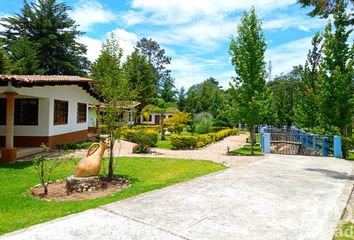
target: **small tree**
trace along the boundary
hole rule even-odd
[[[39,155],[35,157],[34,161],[34,165],[33,165],[36,171],[39,178],[41,184],[44,190],[43,194],[46,195],[48,194],[48,186],[50,182],[53,170],[57,167],[59,166],[60,162],[58,157],[54,159],[51,161],[46,161],[42,155]],[[42,151],[45,153],[49,152],[49,148],[46,145],[42,144],[41,147]]]
[[[263,122],[268,111],[267,110],[271,104],[270,101],[270,94],[269,90],[266,86],[266,77],[267,77],[265,57],[266,45],[264,34],[262,31],[261,24],[256,15],[254,7],[249,12],[245,11],[241,19],[241,23],[238,27],[238,32],[237,37],[232,40],[229,51],[232,57],[231,61],[234,66],[237,77],[234,79],[236,88],[235,105],[236,115],[239,116],[241,121],[246,123],[252,140],[251,143],[251,154],[254,154],[253,146],[255,141],[254,127]]]
[[[174,113],[178,111],[175,103],[167,103],[162,99],[157,99],[156,104],[157,105],[150,105],[152,104],[145,106],[142,110],[142,115],[147,119],[148,119],[150,114],[152,113],[156,113],[160,115],[161,133],[161,140],[165,140],[164,116],[168,113]]]
[[[190,114],[188,113],[182,112],[178,112],[174,114],[173,115],[172,117],[165,120],[165,123],[170,124],[171,124],[171,126],[177,134],[181,134],[184,128],[188,127],[187,124],[188,123],[190,118]]]
[[[350,129],[353,115],[352,106],[352,100],[353,94],[352,90],[353,68],[353,47],[348,44],[349,37],[352,31],[348,28],[349,24],[348,16],[345,12],[345,8],[343,4],[339,4],[334,15],[334,32],[332,29],[332,23],[329,22],[325,30],[323,48],[323,58],[321,62],[319,73],[319,78],[318,97],[320,108],[320,125],[327,130],[329,130],[334,126],[340,130],[341,135],[346,136],[352,135]]]
[[[295,118],[295,122],[298,127],[302,128],[306,127],[312,129],[318,125],[318,103],[316,98],[317,94],[318,77],[320,61],[321,61],[322,37],[320,33],[316,33],[312,40],[312,50],[309,51],[305,65],[299,85],[297,90],[295,108],[294,106]]]
[[[101,96],[103,104],[101,108],[100,120],[105,127],[108,134],[109,150],[108,180],[112,180],[114,169],[114,146],[117,140],[119,141],[121,137],[121,123],[117,120],[123,111],[123,109],[119,107],[125,102],[130,100],[132,96],[127,79],[123,77],[121,65],[121,60],[123,53],[114,34],[111,34],[105,42],[103,43],[101,52],[99,57],[92,66],[92,77],[96,80],[92,86],[97,92]]]
[[[213,119],[214,119],[212,114],[208,112],[204,112],[197,114],[194,118],[194,119],[196,127],[196,131],[199,133],[207,133],[211,132],[211,129],[213,125]]]

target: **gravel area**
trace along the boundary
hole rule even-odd
[[[247,134],[242,134],[238,136],[232,136],[228,137],[223,140],[207,146],[201,149],[193,150],[171,150],[167,149],[153,148],[151,154],[132,154],[132,148],[136,145],[133,143],[125,141],[117,142],[114,148],[114,156],[131,156],[156,157],[173,158],[190,159],[205,160],[209,160],[229,166],[236,167],[255,162],[261,160],[265,158],[264,156],[256,156],[252,157],[238,156],[233,156],[227,155],[227,147],[229,146],[231,151],[232,150],[242,147],[245,143],[248,136]],[[76,157],[81,157],[85,156],[86,151],[82,150],[75,152],[73,156]],[[108,155],[108,152],[105,153]]]

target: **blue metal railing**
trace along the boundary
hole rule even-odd
[[[260,144],[263,152],[265,143],[264,140],[264,134],[270,134],[270,144],[274,145],[282,143],[285,144],[299,145],[301,147],[305,148],[315,155],[330,156],[334,156],[334,136],[329,136],[313,134],[293,127],[273,128],[275,127],[262,127],[260,131],[261,140]],[[336,154],[338,156],[338,149]]]

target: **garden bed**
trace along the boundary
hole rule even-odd
[[[67,193],[66,184],[67,186],[66,180],[61,180],[53,182],[48,185],[48,194],[46,195],[43,194],[43,188],[40,184],[30,189],[29,194],[36,198],[44,200],[64,201],[75,200],[80,200],[100,198],[116,193],[129,186],[129,181],[125,180],[127,179],[117,177],[110,182],[104,177],[99,177],[101,187],[93,190],[89,189],[86,191],[78,192],[74,192],[69,194]]]

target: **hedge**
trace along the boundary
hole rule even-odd
[[[158,133],[154,130],[151,129],[143,130],[126,129],[121,133],[123,134],[123,138],[124,140],[151,147],[156,146],[156,144],[158,140]]]
[[[211,133],[198,136],[186,136],[182,135],[172,134],[170,138],[171,140],[171,148],[175,150],[183,150],[200,148],[205,146],[211,143],[213,143],[221,140],[228,136],[235,135],[239,135],[240,131],[240,130],[236,128],[234,129],[227,129],[219,131],[215,133]]]

